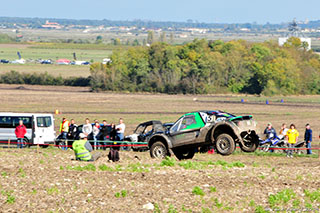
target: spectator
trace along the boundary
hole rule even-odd
[[[88,137],[92,132],[92,124],[91,124],[89,119],[87,117],[85,120],[85,123],[82,128],[82,133],[83,133]]]
[[[298,140],[299,132],[294,128],[296,128],[294,124],[292,124],[291,123],[290,128],[287,132],[286,137],[288,140],[288,146],[289,148],[287,153],[287,157],[291,157],[292,159],[293,155],[293,151],[294,145]]]
[[[108,153],[109,160],[112,160],[114,162],[119,160],[120,159],[119,152],[117,152],[121,149],[120,148],[117,144],[117,142],[114,142],[110,148],[109,155]],[[117,138],[117,134],[116,125],[113,123],[111,123],[110,126],[110,139],[111,141],[115,141]]]
[[[280,130],[279,134],[279,138],[281,139],[285,138],[286,134],[288,130],[288,128],[286,128],[286,124],[284,123],[283,123]]]
[[[78,129],[78,125],[76,124],[75,123],[74,119],[71,119],[70,123],[71,123],[69,127],[68,137],[67,138],[71,140],[74,140],[76,136]]]
[[[83,161],[93,161],[97,160],[100,156],[100,153],[96,153],[92,155],[89,153],[93,150],[91,145],[87,140],[87,135],[83,134],[85,133],[80,133],[79,137],[80,135],[81,140],[77,140],[73,142],[72,147],[75,153],[76,159],[76,160]]]
[[[17,138],[17,148],[23,148],[23,143],[24,137],[27,132],[25,125],[24,125],[22,120],[19,120],[19,124],[15,129],[15,134]]]
[[[65,118],[63,118],[61,123],[60,126],[60,138],[62,141],[62,150],[66,150],[68,149],[67,142],[67,137],[69,130],[69,121]]]
[[[103,139],[105,142],[104,141],[104,145],[103,149],[105,150],[106,148],[107,142],[105,141],[110,140],[111,126],[107,124],[107,121],[105,120],[103,120],[103,125],[101,127],[100,131],[102,135]]]
[[[276,133],[275,129],[273,128],[271,123],[268,123],[267,127],[265,128],[264,133],[265,134],[267,139],[273,139],[277,136]]]
[[[125,125],[122,118],[119,119],[119,123],[116,127],[117,133],[117,139],[118,141],[122,141],[124,139]]]
[[[114,123],[110,123],[112,124],[109,126],[111,126],[110,133],[110,139],[111,141],[115,141],[116,139],[117,132],[116,127]]]
[[[304,138],[305,143],[306,141],[307,154],[312,154],[311,146],[312,138],[312,131],[309,124],[306,124],[306,128]]]
[[[100,149],[100,145],[99,141],[100,137],[99,139],[100,133],[100,124],[97,122],[96,122],[93,127],[92,129],[94,142],[94,149]]]

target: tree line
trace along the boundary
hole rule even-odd
[[[282,48],[275,41],[268,41],[261,43],[254,43],[240,40],[225,42],[220,40],[210,41],[203,39],[194,41],[181,45],[172,45],[162,42],[153,43],[149,47],[143,46],[133,47],[126,50],[114,51],[111,57],[112,62],[108,64],[95,63],[90,66],[91,78],[90,83],[93,91],[107,90],[111,91],[148,92],[195,94],[201,94],[227,92],[272,95],[281,94],[285,95],[292,94],[320,94],[320,57],[311,51],[306,51],[306,45],[297,38],[291,37]]]
[[[31,73],[33,74],[26,73],[22,73],[15,71],[11,71],[0,75],[0,83],[9,84],[20,84],[41,85],[50,85],[63,86],[61,85],[68,86],[90,86],[90,82],[91,78],[90,77],[84,78],[86,77],[74,77],[64,78],[60,76],[55,77],[47,73],[48,72],[42,73]]]

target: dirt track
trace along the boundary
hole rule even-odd
[[[52,147],[48,149],[41,149],[39,154],[35,149],[0,149],[0,159],[1,181],[0,212],[57,212],[153,212],[142,207],[149,202],[162,212],[176,209],[178,213],[187,210],[198,212],[209,210],[223,212],[228,211],[239,212],[246,211],[251,212],[258,208],[264,208],[271,207],[268,198],[271,193],[275,194],[285,189],[293,190],[296,195],[285,204],[276,205],[283,208],[292,207],[293,200],[300,200],[299,208],[304,208],[307,202],[315,209],[320,207],[320,199],[311,203],[304,194],[304,190],[314,191],[320,187],[319,172],[320,164],[318,158],[297,158],[289,159],[285,157],[266,157],[251,155],[242,155],[238,154],[226,157],[214,154],[197,154],[189,164],[195,166],[194,169],[186,169],[176,163],[174,167],[160,166],[161,161],[149,158],[149,153],[121,152],[121,162],[111,163],[104,157],[92,163],[97,171],[80,171],[72,169],[72,167],[89,165],[88,163],[73,161],[73,154],[72,150],[62,151]],[[220,160],[231,164],[237,162],[245,167],[214,165],[202,166],[206,162],[216,162]],[[198,195],[192,192],[196,186],[201,188],[205,195]],[[15,198],[13,203],[7,203],[8,193]],[[101,171],[100,165],[106,165],[110,171]]]

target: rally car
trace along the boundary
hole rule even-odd
[[[157,133],[158,134],[164,133],[165,131],[173,125],[173,123],[168,123],[162,124],[162,122],[157,120],[153,120],[145,122],[139,124],[134,131],[133,134],[129,135],[124,138],[124,142],[125,141],[136,143],[137,146],[132,146],[132,150],[135,151],[144,151],[148,150],[148,145],[146,144],[141,143],[143,142],[147,142],[153,134]]]
[[[257,148],[259,144],[259,138],[257,134],[257,124],[251,115],[245,116],[237,116],[221,111],[214,111],[204,110],[202,111],[192,112],[183,115],[166,131],[153,134],[148,141],[148,145],[150,149],[150,154],[152,158],[162,158],[174,154],[179,159],[189,159],[193,157],[196,151],[200,148],[211,146],[215,149],[216,152],[222,155],[229,155],[233,153],[237,143],[244,152],[254,152]]]

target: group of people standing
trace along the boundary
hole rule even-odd
[[[293,157],[293,150],[294,146],[298,141],[299,133],[297,129],[296,128],[295,124],[291,124],[289,129],[287,128],[285,123],[283,123],[280,130],[279,135],[278,134],[279,139],[284,139],[287,141],[288,145],[287,157]],[[305,128],[304,140],[306,144],[307,152],[307,154],[312,154],[311,146],[312,138],[312,130],[310,126],[310,124],[306,124]],[[277,136],[276,130],[273,128],[271,123],[268,123],[268,124],[265,130],[264,129],[264,134],[269,138],[276,138]]]
[[[94,148],[105,148],[106,142],[102,141],[122,141],[124,138],[124,134],[126,126],[122,118],[119,119],[119,124],[115,125],[114,123],[108,124],[106,120],[105,120],[100,124],[98,120],[94,120],[92,124],[88,118],[85,119],[85,124],[82,125],[80,131],[80,127],[76,124],[74,119],[71,119],[70,122],[65,118],[63,118],[60,127],[60,140],[75,140],[80,138],[81,133],[85,135],[87,139],[94,141]],[[63,149],[67,149],[66,145]]]

